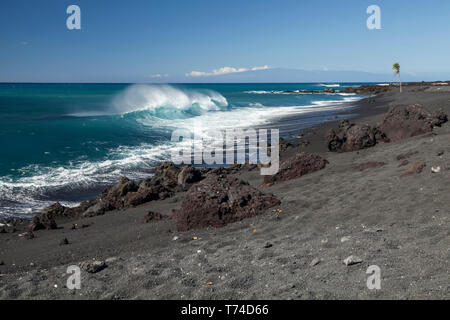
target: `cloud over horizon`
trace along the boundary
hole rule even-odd
[[[249,71],[266,70],[271,68],[267,65],[264,65],[264,66],[248,68],[240,68],[228,67],[224,67],[217,69],[212,70],[212,72],[193,71],[184,75],[187,77],[193,77],[210,76],[214,76],[227,74],[234,73],[239,73]]]

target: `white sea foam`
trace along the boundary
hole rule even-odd
[[[170,116],[170,112],[176,113],[182,111],[193,111],[199,113],[203,113],[209,111],[217,111],[228,106],[227,100],[220,94],[211,90],[185,90],[169,85],[133,85],[115,98],[113,102],[113,108],[117,113],[122,114],[133,112],[146,110],[152,113],[163,112]]]
[[[299,90],[294,90],[290,92],[282,91],[246,91],[243,93],[252,94],[256,94],[265,95],[270,94],[281,95],[279,94],[286,95],[296,95],[294,94],[303,95],[321,94],[328,95],[333,95],[350,96],[357,95],[354,93],[342,93],[338,91],[333,93],[318,91],[320,92],[302,92]]]
[[[342,85],[338,84],[319,84],[319,86],[328,87],[332,88],[335,87],[339,87]]]

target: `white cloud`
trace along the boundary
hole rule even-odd
[[[163,78],[168,77],[168,74],[154,74],[149,76],[151,78]]]
[[[269,66],[265,65],[266,66],[247,68],[241,68],[227,67],[223,67],[218,69],[212,70],[212,72],[193,71],[184,75],[187,77],[191,77],[208,76],[225,75],[223,74],[237,73],[249,71],[265,70],[270,68]]]

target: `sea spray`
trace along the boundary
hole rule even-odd
[[[117,96],[113,102],[113,107],[116,112],[122,114],[141,111],[146,111],[154,116],[165,119],[171,119],[182,118],[183,114],[200,115],[209,111],[218,111],[226,108],[228,105],[227,99],[215,91],[209,90],[186,90],[168,85],[133,85]]]

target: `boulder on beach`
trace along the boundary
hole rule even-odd
[[[374,128],[368,125],[359,125],[351,124],[348,120],[344,120],[340,123],[338,131],[331,129],[327,135],[326,139],[329,151],[334,152],[349,152],[371,147],[377,144],[377,138],[382,138],[377,128]]]
[[[180,209],[173,211],[173,218],[176,222],[178,232],[183,231],[213,227],[222,227],[230,223],[261,214],[267,209],[279,204],[281,202],[270,194],[264,194],[247,183],[239,179],[225,175],[215,174],[209,174],[204,180],[192,186],[186,194]]]
[[[415,136],[432,132],[434,126],[439,126],[446,122],[447,116],[442,110],[432,115],[425,110],[421,105],[415,104],[410,105],[401,105],[393,107],[390,109],[380,124],[380,130],[389,141],[397,141]]]
[[[75,208],[69,208],[64,206],[57,202],[45,208],[39,213],[35,216],[31,222],[28,227],[30,231],[35,231],[44,229],[48,230],[57,228],[57,223],[56,225],[55,219],[67,218],[71,217],[75,217],[79,214],[79,210]],[[84,204],[84,203],[78,207],[81,208]]]
[[[326,167],[329,162],[325,159],[318,155],[304,152],[300,152],[282,162],[278,173],[274,175],[270,176],[265,176],[264,181],[265,184],[272,184],[280,182],[299,178],[304,175],[314,172],[318,171]]]
[[[57,225],[54,219],[51,214],[51,213],[44,211],[35,216],[31,222],[29,226],[29,231],[33,232],[34,231],[46,229],[47,230],[53,229],[57,229]]]
[[[406,105],[402,106],[396,106],[390,109],[382,121],[380,129],[390,141],[397,141],[418,135],[427,133],[432,131],[433,127],[431,116],[428,112],[424,110],[422,106],[418,105]]]
[[[439,127],[443,124],[447,122],[448,122],[448,115],[441,109],[437,109],[439,110],[434,111],[432,115],[433,123],[434,126]]]
[[[151,178],[142,180],[139,185],[123,176],[118,183],[111,188],[107,189],[98,197],[94,200],[92,204],[83,214],[83,216],[94,216],[103,214],[108,211],[136,206],[155,200],[161,200],[171,196],[176,192],[187,190],[191,184],[199,181],[203,178],[200,172],[191,166],[185,166],[181,168],[177,167],[171,162],[165,162],[155,168],[155,175]]]

